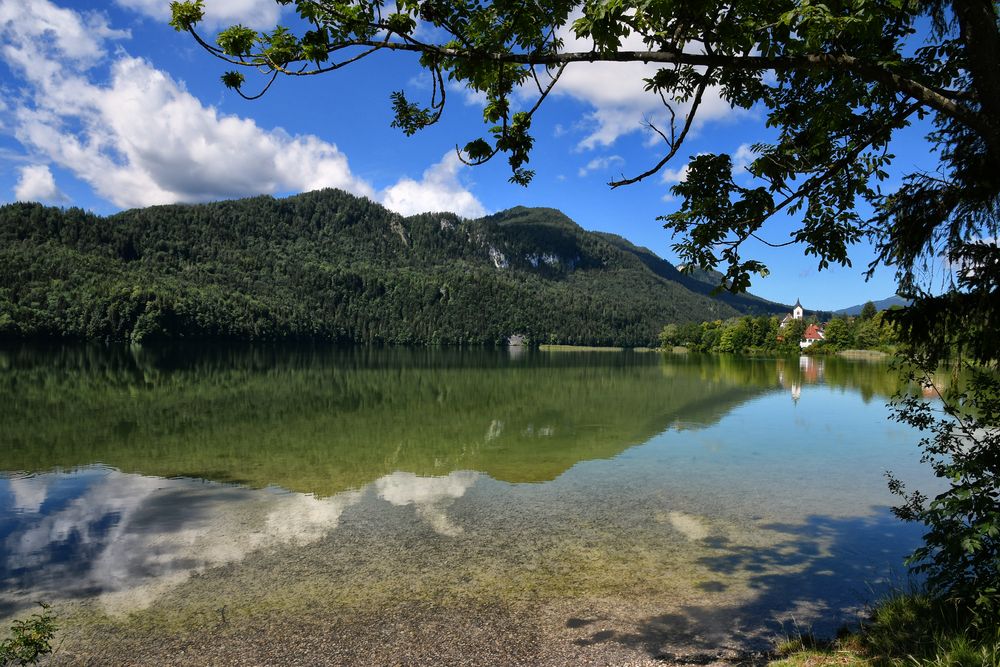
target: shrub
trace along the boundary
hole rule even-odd
[[[910,380],[937,393],[941,401],[928,401],[912,394],[897,396],[895,418],[929,434],[921,440],[924,462],[929,464],[936,476],[948,482],[948,487],[932,499],[918,491],[908,492],[902,482],[889,473],[890,489],[904,501],[892,511],[903,520],[921,523],[927,527],[923,544],[907,560],[915,572],[927,575],[928,590],[936,598],[969,610],[975,623],[995,623],[1000,614],[1000,376],[995,367],[976,367],[965,365],[967,377],[960,389],[956,378],[949,390],[938,390],[932,382],[930,372],[918,363],[909,374]]]
[[[36,664],[39,658],[52,653],[51,641],[57,629],[54,616],[51,612],[49,604],[39,603],[43,611],[32,614],[28,618],[15,620],[11,626],[11,636],[0,642],[0,665],[22,665]]]

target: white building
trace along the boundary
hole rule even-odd
[[[791,313],[785,315],[780,324],[781,328],[785,327],[791,320],[802,320],[804,315],[804,311],[798,298]]]

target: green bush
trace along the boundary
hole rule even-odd
[[[843,633],[834,641],[817,641],[811,634],[797,635],[779,643],[774,652],[779,659],[771,667],[821,667],[837,665],[851,665],[858,667],[1000,667],[1000,624],[995,617],[984,623],[965,607],[947,602],[923,590],[895,591],[882,600],[872,609],[868,619],[855,631]]]
[[[51,641],[57,629],[54,616],[50,610],[50,606],[44,603],[39,603],[43,611],[32,614],[28,618],[15,620],[11,626],[11,635],[0,643],[0,666],[36,664],[39,658],[52,653]]]
[[[901,481],[889,474],[890,489],[904,500],[894,511],[903,520],[921,523],[927,527],[923,545],[910,556],[909,562],[917,573],[925,574],[930,592],[937,598],[968,609],[977,623],[995,624],[1000,613],[1000,453],[1000,376],[995,367],[978,367],[965,364],[966,378],[960,386],[956,377],[949,389],[937,390],[940,401],[928,401],[919,396],[903,395],[896,400],[896,419],[929,434],[921,440],[924,461],[930,464],[935,475],[949,483],[946,489],[931,499],[919,491],[908,492]],[[916,362],[909,379],[927,388],[934,387],[925,365]]]

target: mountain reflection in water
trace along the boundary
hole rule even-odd
[[[653,354],[538,354],[511,360],[505,352],[296,348],[181,348],[156,351],[80,347],[50,350],[0,349],[0,398],[6,408],[0,416],[0,470],[39,471],[101,463],[126,471],[163,476],[187,476],[259,487],[271,485],[325,496],[361,486],[398,469],[427,476],[470,468],[510,482],[551,480],[581,460],[610,457],[677,424],[696,427],[714,423],[735,406],[786,385],[813,381],[810,373],[784,361],[693,356],[664,360]],[[834,359],[824,361],[826,384],[857,389],[868,401],[872,395],[889,396],[895,381],[882,365],[851,364]]]
[[[869,584],[885,576],[919,537],[889,520],[883,471],[890,466],[905,478],[923,480],[912,432],[886,420],[882,399],[895,391],[895,380],[883,365],[850,363],[839,359],[769,360],[648,354],[509,354],[503,351],[386,350],[286,347],[128,349],[85,347],[0,348],[0,582],[0,616],[12,615],[37,599],[61,600],[105,613],[189,614],[221,606],[251,615],[274,609],[393,604],[410,599],[598,600],[625,599],[649,605],[751,605],[760,619],[811,607],[815,614],[846,613]],[[779,591],[797,607],[778,610]]]

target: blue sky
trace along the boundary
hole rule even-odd
[[[526,188],[509,184],[504,160],[475,168],[464,167],[454,158],[454,147],[482,134],[481,101],[461,90],[452,89],[442,123],[409,138],[391,127],[390,91],[404,89],[416,96],[431,92],[412,55],[381,53],[355,66],[324,76],[278,80],[265,97],[251,103],[224,89],[218,79],[226,67],[167,25],[169,0],[0,0],[0,201],[31,200],[110,213],[126,208],[176,202],[208,201],[266,193],[278,196],[324,187],[337,187],[374,199],[403,214],[443,209],[473,217],[518,205],[558,207],[585,228],[616,233],[673,261],[670,238],[655,218],[675,210],[679,203],[668,195],[690,157],[702,152],[729,152],[739,166],[751,144],[768,138],[761,113],[732,110],[717,97],[709,96],[688,144],[664,172],[638,184],[612,191],[605,183],[612,178],[639,173],[659,160],[663,149],[640,124],[644,117],[663,118],[659,99],[641,90],[648,71],[640,64],[581,64],[567,69],[555,93],[535,116],[534,182]],[[769,265],[771,276],[756,280],[750,291],[785,304],[800,299],[807,308],[833,309],[887,296],[894,292],[893,273],[883,269],[868,283],[862,277],[872,250],[859,245],[853,254],[854,266],[817,272],[815,262],[796,247],[775,250],[759,245],[746,250]],[[291,15],[271,0],[206,0],[208,31],[237,22],[264,29]],[[898,170],[932,166],[921,131],[911,127],[894,142]],[[776,218],[765,233],[773,241],[784,241],[795,221]],[[258,83],[249,75],[248,90]]]

